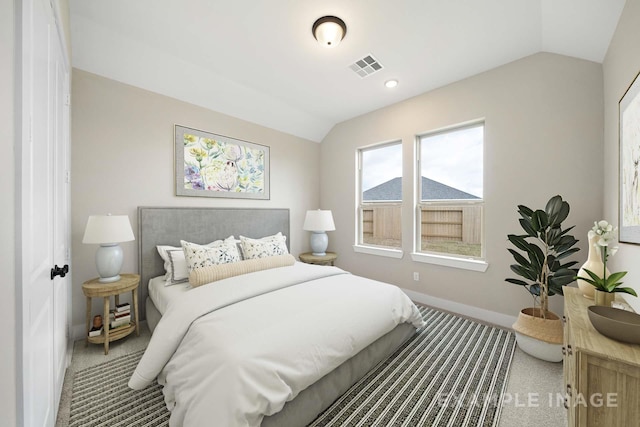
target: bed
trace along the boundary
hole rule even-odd
[[[170,295],[162,294],[163,262],[156,249],[157,245],[179,245],[181,240],[202,244],[233,235],[258,238],[279,233],[289,237],[289,209],[191,208],[139,207],[138,214],[139,264],[142,283],[140,294],[145,302],[141,317],[146,319],[153,334],[149,346],[129,383],[132,388],[141,389],[156,377],[164,387],[165,401],[172,412],[171,425],[197,425],[206,420],[221,425],[301,426],[309,423],[372,368],[391,354],[423,325],[417,307],[395,287],[352,275],[338,268],[296,263],[290,266],[258,271],[191,289],[188,285],[171,286]],[[371,315],[369,319],[350,311],[355,304]],[[247,362],[238,363],[247,351]],[[219,391],[212,390],[220,384],[225,384]]]

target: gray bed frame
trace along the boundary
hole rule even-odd
[[[140,319],[146,319],[152,332],[160,318],[160,314],[149,297],[147,287],[150,279],[164,274],[164,264],[156,249],[156,245],[165,245],[180,246],[180,239],[202,244],[227,237],[231,235],[258,238],[280,232],[287,236],[287,245],[289,245],[289,209],[263,209],[187,207],[138,207],[139,266],[142,284],[139,288],[139,299],[145,302],[141,308]],[[401,324],[311,386],[304,390],[294,399],[286,403],[282,411],[263,419],[262,427],[283,427],[304,426],[308,424],[375,366],[389,356],[408,339],[415,334],[415,328],[408,324]]]

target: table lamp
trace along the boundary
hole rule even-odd
[[[97,270],[100,277],[99,282],[105,283],[114,282],[120,280],[120,272],[123,262],[123,251],[119,244],[121,242],[134,241],[134,237],[128,215],[109,215],[97,215],[89,216],[82,242],[86,244],[100,244],[95,257]]]
[[[318,256],[325,256],[328,245],[328,237],[325,231],[331,231],[335,230],[335,227],[331,211],[317,209],[319,210],[311,210],[307,211],[303,227],[304,230],[308,231],[312,231],[310,242],[313,255]]]

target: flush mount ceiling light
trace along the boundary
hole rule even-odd
[[[393,88],[397,86],[398,84],[398,80],[394,79],[390,79],[392,80],[389,80],[384,83],[387,88]]]
[[[345,37],[347,31],[346,24],[340,18],[333,16],[324,16],[315,21],[312,27],[312,32],[314,37],[319,43],[325,47],[333,47],[339,44],[341,40]]]

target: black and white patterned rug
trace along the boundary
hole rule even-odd
[[[515,346],[515,337],[511,332],[429,308],[420,307],[427,326],[386,360],[378,365],[334,403],[312,423],[312,427],[327,426],[497,426],[509,369]],[[114,426],[151,427],[168,425],[169,413],[165,406],[160,385],[156,383],[140,391],[129,390],[127,383],[143,352],[138,352],[75,373],[70,413],[70,427]]]
[[[139,351],[90,368],[79,371],[74,375],[69,422],[69,427],[126,426],[138,427],[147,426],[167,426],[170,414],[165,405],[161,386],[155,382],[143,390],[133,390],[128,387],[128,382],[144,351]]]

